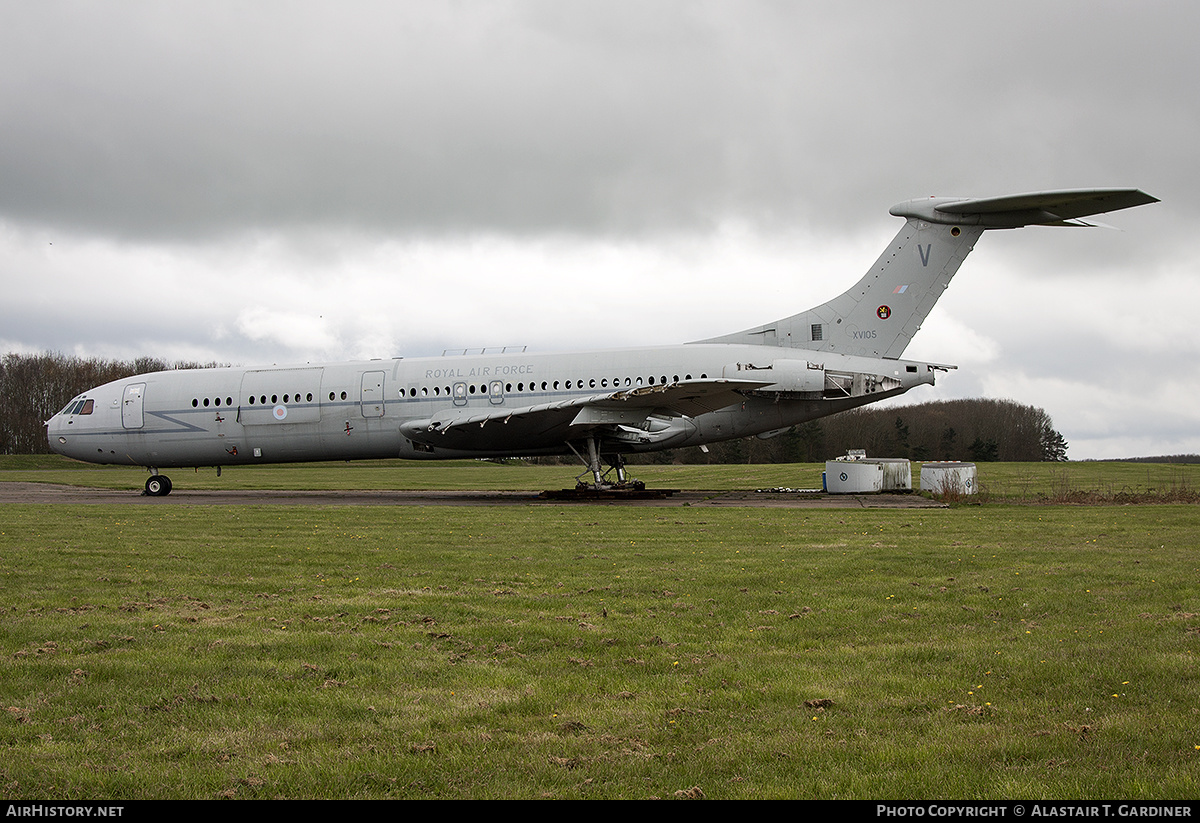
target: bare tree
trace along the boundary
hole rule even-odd
[[[0,358],[0,454],[35,454],[48,452],[43,422],[62,408],[67,401],[90,388],[136,374],[178,368],[198,368],[201,364],[183,362],[172,364],[154,358],[144,357],[131,361],[111,361],[95,358],[81,358],[52,352],[32,355],[9,353]]]

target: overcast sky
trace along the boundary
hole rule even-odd
[[[922,195],[989,196],[1052,188],[1139,187],[1163,202],[1099,218],[1119,230],[1042,228],[986,233],[904,356],[958,364],[958,370],[905,396],[904,403],[985,395],[1045,408],[1068,441],[1072,459],[1200,452],[1199,254],[1200,130],[1200,4],[1169,2],[691,2],[497,2],[0,1],[0,352],[50,351],[112,358],[155,357],[244,364],[440,354],[450,348],[522,345],[541,351],[679,343],[754,326],[827,300],[855,283],[902,224],[887,208]]]

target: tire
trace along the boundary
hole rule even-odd
[[[170,479],[163,475],[153,475],[147,479],[145,486],[145,493],[150,496],[165,496],[170,494],[172,487]]]

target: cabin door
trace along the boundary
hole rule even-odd
[[[144,421],[144,403],[145,383],[137,383],[125,386],[122,403],[122,426],[127,429],[139,429],[143,427]]]
[[[383,417],[385,408],[384,387],[384,380],[385,374],[382,370],[363,373],[361,384],[361,413],[364,418],[374,418]]]

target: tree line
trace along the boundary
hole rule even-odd
[[[969,462],[1014,461],[1066,461],[1068,444],[1044,410],[1010,400],[974,399],[929,402],[910,406],[881,408],[869,406],[804,423],[770,439],[748,438],[709,445],[707,453],[700,449],[686,449],[647,455],[639,462],[738,463],[821,462],[841,456],[853,449],[864,449],[869,456],[906,458],[916,461],[962,461]]]
[[[59,353],[27,354],[8,353],[0,361],[0,454],[39,454],[49,452],[43,423],[75,396],[98,385],[142,373],[179,368],[198,368],[208,364],[180,362],[172,363],[155,358],[142,357],[127,361],[67,356]]]
[[[934,401],[912,406],[880,409],[864,408],[833,417],[825,430],[831,446],[838,448],[864,448],[879,456],[905,457],[918,461],[936,460],[1030,462],[1067,460],[1068,443],[1054,427],[1051,417],[1043,409],[1009,400],[976,398],[947,401]],[[858,446],[849,445],[858,440]]]
[[[653,463],[736,463],[821,462],[844,454],[851,449],[865,449],[870,456],[909,458],[916,461],[952,460],[976,462],[999,461],[1065,461],[1068,445],[1044,410],[1009,400],[967,399],[885,408],[868,406],[796,426],[782,434],[764,440],[754,437],[708,445],[707,451],[698,448],[678,449],[644,455],[630,462]],[[82,391],[109,382],[145,372],[219,365],[168,361],[146,357],[125,361],[49,354],[9,354],[0,359],[0,454],[37,454],[49,451],[42,423]]]

